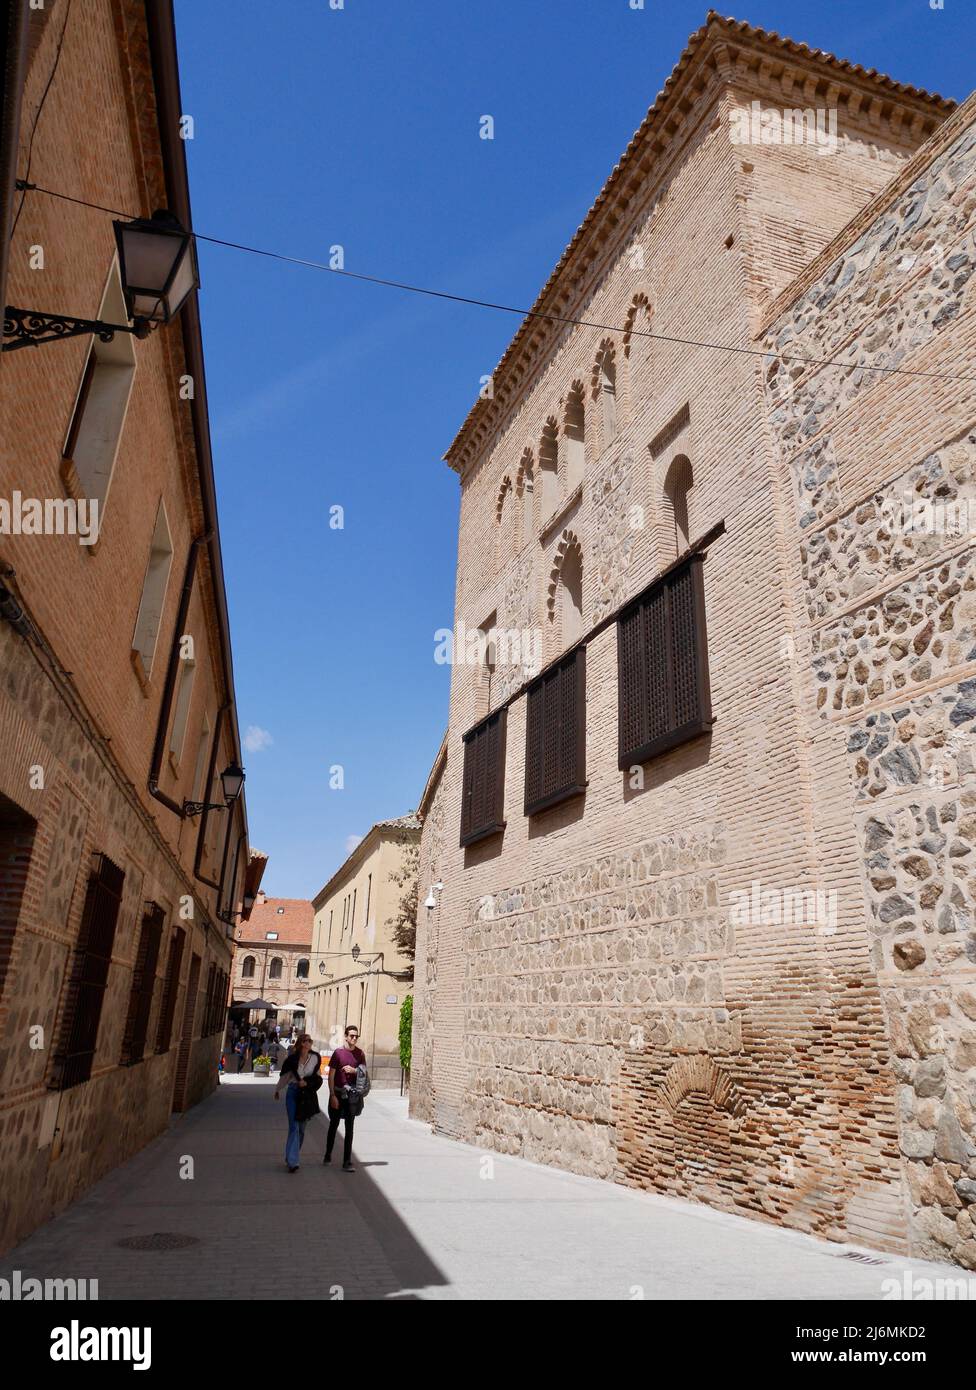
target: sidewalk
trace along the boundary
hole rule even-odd
[[[910,1269],[915,1277],[964,1277],[961,1270],[864,1251],[872,1265],[843,1257],[849,1249],[741,1218],[481,1151],[436,1135],[406,1116],[406,1101],[393,1091],[374,1090],[356,1127],[356,1173],[344,1174],[338,1161],[323,1167],[324,1117],[309,1123],[300,1172],[289,1176],[282,1161],[286,1126],[283,1102],[273,1102],[274,1081],[247,1075],[225,1077],[215,1095],[174,1122],[170,1130],[2,1260],[0,1277],[98,1278],[100,1298],[275,1300],[282,1298],[567,1299],[881,1299],[883,1282]],[[192,1237],[194,1242],[178,1249],[125,1249],[119,1240],[156,1234]],[[193,1178],[179,1177],[185,1157],[193,1160]]]

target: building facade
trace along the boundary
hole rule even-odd
[[[888,504],[905,494],[934,501],[970,496],[976,397],[962,367],[973,358],[974,111],[713,13],[693,39],[535,304],[540,316],[525,321],[447,455],[462,482],[455,639],[447,745],[425,793],[421,865],[444,886],[418,924],[412,1112],[468,1142],[845,1241],[976,1265],[971,1206],[976,1196],[972,814],[973,532],[907,539]]]
[[[406,994],[412,992],[413,968],[411,958],[396,945],[392,927],[405,899],[416,896],[416,858],[421,826],[415,813],[376,823],[313,900],[314,920],[309,1026],[319,1049],[327,1052],[341,1043],[345,1026],[351,1022],[360,1028],[360,1045],[366,1053],[373,1085],[400,1085],[399,1032],[400,1007]]]
[[[263,999],[273,1006],[275,1020],[287,1030],[293,1023],[300,1029],[305,1026],[310,976],[310,958],[313,930],[313,909],[311,901],[286,898],[272,898],[259,890],[248,920],[236,932],[230,1000],[233,1008],[255,999]]]
[[[0,1024],[0,1143],[5,1179],[1,1244],[5,1248],[59,1210],[214,1088],[231,960],[231,925],[246,888],[247,824],[243,794],[226,803],[219,773],[241,759],[210,454],[198,308],[192,294],[175,320],[141,340],[120,332],[108,343],[89,334],[4,354],[0,366]],[[127,323],[111,215],[13,186],[14,173],[68,196],[146,216],[165,206],[191,226],[171,7],[128,0],[92,0],[82,15],[57,0],[42,7],[16,6],[16,87],[4,91],[4,221],[12,228],[4,303],[21,308]],[[186,801],[211,802],[215,807],[199,815]],[[69,529],[70,517],[95,524]]]

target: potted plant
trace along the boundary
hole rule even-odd
[[[254,1058],[252,1069],[254,1074],[270,1075],[271,1063],[271,1058],[267,1055],[261,1055]]]

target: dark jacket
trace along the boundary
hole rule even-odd
[[[320,1070],[322,1056],[313,1050],[309,1055],[316,1059],[315,1070],[305,1077],[305,1087],[297,1087],[296,1104],[296,1120],[303,1122],[320,1113],[316,1092],[321,1088],[323,1081]],[[279,1074],[278,1085],[287,1084],[289,1075],[297,1072],[299,1054],[297,1050],[284,1060]]]

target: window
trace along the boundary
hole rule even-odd
[[[331,947],[332,937],[333,921],[334,909],[330,909],[328,937],[327,945]]]
[[[186,933],[180,928],[175,928],[171,939],[163,997],[158,1024],[155,1050],[157,1054],[166,1053],[171,1046],[173,1025],[179,989],[181,965]]]
[[[593,396],[600,404],[602,420],[602,442],[604,449],[612,442],[617,432],[617,376],[615,350],[611,341],[605,339],[598,352],[593,382]]]
[[[23,896],[27,882],[36,826],[35,820],[29,816],[14,802],[0,794],[0,993],[1,995],[13,952]]]
[[[151,901],[147,905],[142,921],[138,946],[134,968],[127,1017],[123,1037],[120,1066],[133,1065],[143,1060],[155,982],[155,976],[164,922],[164,909]]]
[[[365,912],[365,924],[368,928],[369,918],[369,914],[371,894],[371,880],[372,876],[370,872],[367,881],[367,890]]]
[[[527,449],[523,453],[517,480],[517,494],[521,508],[521,544],[525,545],[531,542],[534,537],[534,464],[531,450]]]
[[[161,499],[158,507],[146,573],[132,643],[134,659],[139,662],[143,676],[148,680],[152,668],[173,554],[173,549],[165,510]]]
[[[566,491],[571,494],[582,481],[584,476],[585,442],[584,388],[577,381],[568,394],[564,415],[565,460],[566,466]]]
[[[622,771],[707,731],[712,725],[708,670],[702,556],[696,555],[654,583],[623,612],[618,621],[618,763]]]
[[[351,940],[355,925],[355,918],[356,902],[358,891],[358,887],[353,890],[352,902],[350,916],[350,940]]]
[[[183,659],[175,707],[170,744],[170,755],[178,763],[181,757],[185,739],[195,674],[195,662],[190,659]]]
[[[195,765],[192,788],[191,799],[195,801],[202,801],[204,785],[207,768],[207,758],[211,728],[209,716],[205,714],[201,731],[198,742],[197,756]]]
[[[526,697],[525,815],[533,815],[583,791],[585,786],[585,648],[581,647],[558,662],[529,687]]]
[[[276,910],[277,915],[284,915],[284,908],[280,906]]]
[[[462,800],[460,845],[464,847],[504,829],[504,792],[506,713],[504,709],[482,721],[464,736],[464,756],[462,780]]]
[[[279,934],[275,931],[267,931],[266,934],[266,940],[273,941],[277,941]]]
[[[282,977],[282,958],[275,957],[270,961],[269,975],[269,979],[274,980],[280,980]]]
[[[690,545],[689,499],[693,483],[693,476],[690,461],[685,455],[677,455],[670,466],[663,487],[663,507],[670,537],[672,533],[674,549],[670,558],[676,558]]]
[[[361,982],[360,987],[359,1026],[361,1031],[364,1023],[366,1011],[366,1006],[367,986],[366,982]]]
[[[104,507],[120,442],[135,372],[136,359],[133,335],[119,332],[110,343],[92,341],[63,451],[64,457],[84,495],[98,502],[100,510]],[[116,261],[112,267],[97,318],[116,323],[128,322],[118,265]]]
[[[558,454],[558,430],[556,420],[549,418],[543,432],[539,450],[542,521],[546,521],[559,502],[560,494],[560,482],[558,474],[559,459]]]
[[[296,978],[303,980],[307,980],[309,975],[309,967],[310,963],[308,959],[303,958],[298,961],[296,971]]]
[[[244,958],[242,969],[242,979],[249,980],[254,978],[256,965],[256,961],[254,955],[250,955]]]
[[[497,666],[497,614],[493,611],[484,622],[480,624],[477,630],[479,663],[476,676],[478,683],[475,699],[475,712],[480,715],[487,714],[491,707],[493,680]]]
[[[62,1043],[55,1056],[56,1086],[62,1090],[87,1081],[90,1077],[97,1044],[98,1032],[113,948],[125,873],[104,855],[97,855],[97,868],[89,877],[80,932],[68,987],[62,1034]]]

